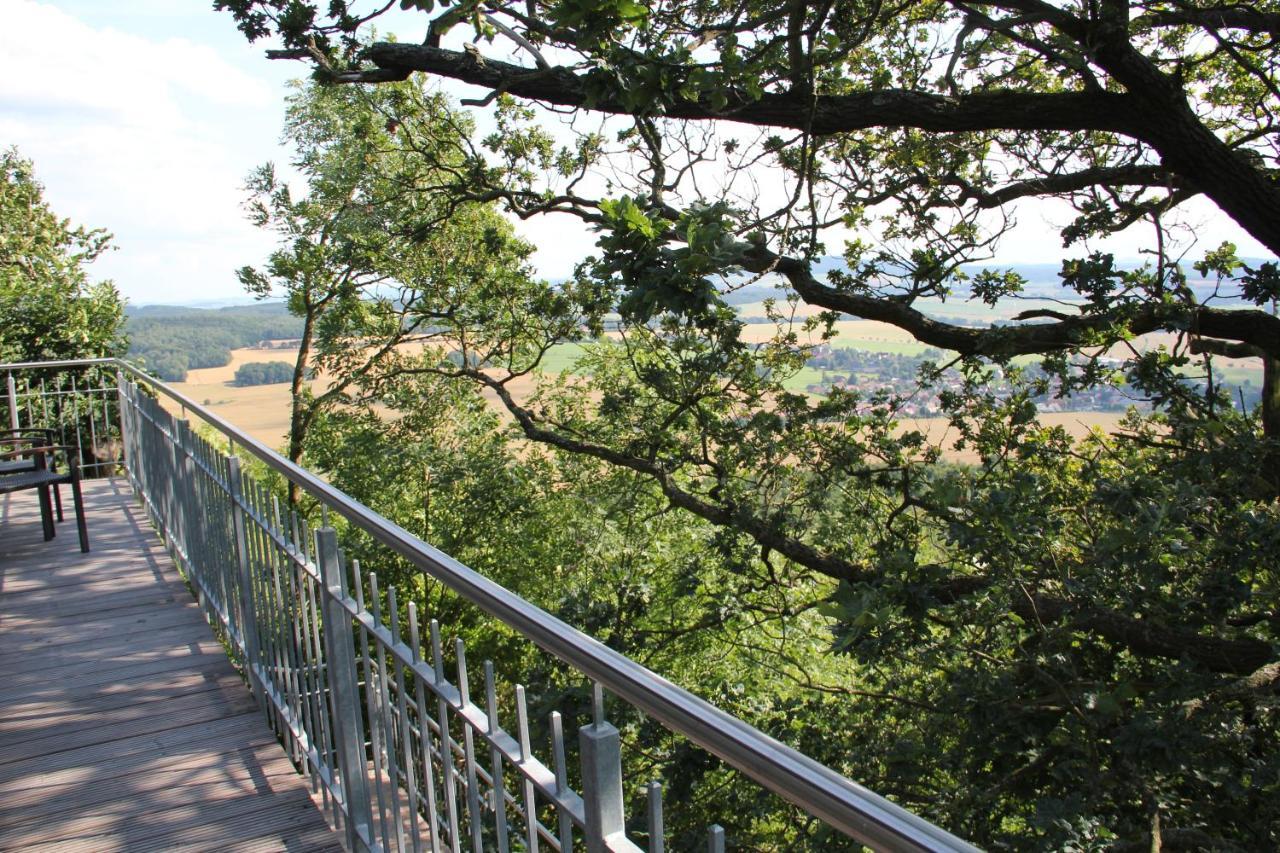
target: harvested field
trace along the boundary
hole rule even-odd
[[[1075,439],[1083,438],[1096,428],[1109,434],[1117,431],[1125,413],[1118,412],[1077,411],[1040,413],[1039,421],[1043,426],[1061,427]],[[943,448],[942,458],[953,462],[974,463],[979,461],[976,453],[970,447],[959,451],[953,447],[958,435],[945,418],[919,418],[902,420],[901,430],[918,430],[926,435],[930,444],[941,444]]]

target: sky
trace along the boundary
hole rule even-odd
[[[262,263],[273,247],[273,237],[250,226],[242,208],[244,179],[252,168],[266,161],[287,164],[290,152],[280,142],[286,84],[306,72],[299,63],[267,61],[263,45],[248,45],[226,12],[213,12],[210,0],[0,0],[0,147],[14,146],[33,163],[53,210],[77,223],[113,232],[115,249],[92,265],[91,276],[112,279],[133,305],[231,300],[244,295],[233,272],[242,265]],[[552,279],[568,276],[574,263],[590,251],[595,238],[577,222],[564,216],[516,225],[537,249],[532,260],[539,273]],[[1008,263],[1044,263],[1061,257],[1051,226],[1066,215],[1043,206],[1020,211],[1021,232],[1006,242],[998,260]],[[1232,238],[1244,256],[1264,255],[1261,247],[1208,205],[1196,211],[1202,248]],[[1099,246],[1123,258],[1136,256],[1140,234]]]

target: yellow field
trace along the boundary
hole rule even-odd
[[[915,339],[907,332],[890,324],[866,320],[838,321],[834,326],[837,337],[832,342],[844,346],[856,346],[855,342],[890,344],[915,343]],[[761,343],[772,339],[777,333],[777,327],[771,323],[752,323],[744,326],[741,337],[744,341],[750,343]],[[817,344],[821,341],[820,332],[807,333],[803,331],[801,322],[796,322],[793,327],[800,339],[800,344]],[[869,349],[874,346],[862,346]]]
[[[174,388],[273,448],[281,448],[287,438],[289,410],[289,387],[287,383],[245,387],[230,385],[238,366],[251,362],[278,361],[292,363],[293,353],[287,350],[240,349],[232,352],[231,363],[223,367],[189,371],[187,382],[171,384]],[[1111,433],[1117,428],[1121,415],[1113,412],[1042,413],[1039,421],[1048,426],[1062,426],[1074,437],[1082,437],[1095,427]],[[942,444],[945,458],[972,463],[976,458],[971,451],[957,451],[952,448],[956,436],[943,418],[904,420],[902,429],[916,429],[924,432],[932,444]],[[842,332],[862,340],[893,344],[910,342],[910,337],[894,327],[868,321],[848,321],[840,324]],[[528,376],[511,383],[511,390],[519,400],[527,397],[534,391],[534,380]],[[494,394],[486,390],[485,395],[495,409],[503,411]],[[747,326],[749,330],[766,326]],[[313,385],[324,379],[313,380]]]
[[[1085,437],[1096,428],[1108,434],[1116,432],[1124,415],[1118,412],[1081,411],[1077,412],[1052,412],[1039,414],[1039,422],[1045,427],[1062,427],[1071,436],[1077,439]],[[955,462],[975,463],[979,461],[976,453],[970,448],[956,450],[953,445],[959,436],[945,418],[920,418],[903,420],[900,425],[900,431],[917,430],[925,434],[929,443],[933,445],[941,445],[943,458]]]

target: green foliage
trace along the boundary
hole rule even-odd
[[[232,384],[243,387],[282,383],[292,381],[294,369],[290,364],[278,361],[268,362],[251,362],[238,366]]]
[[[453,111],[445,98],[411,81],[370,91],[314,84],[299,86],[289,101],[285,127],[298,152],[294,164],[307,179],[306,195],[297,196],[268,163],[249,175],[247,211],[254,224],[277,233],[279,245],[262,268],[246,266],[237,275],[248,290],[260,297],[283,294],[290,312],[301,320],[298,367],[330,376],[324,388],[313,393],[295,384],[288,453],[296,461],[301,458],[305,433],[324,409],[346,403],[346,393],[357,383],[388,382],[413,359],[396,349],[401,343],[434,339],[449,333],[472,310],[487,311],[478,303],[524,275],[523,262],[531,248],[514,238],[511,228],[488,204],[462,204],[429,188],[470,165],[462,142],[469,123]]]
[[[118,356],[124,351],[123,303],[111,282],[90,283],[85,267],[109,248],[110,235],[101,230],[75,227],[55,214],[44,200],[42,187],[35,179],[32,164],[11,148],[0,154],[0,361],[27,361]]]
[[[424,314],[449,334],[408,368],[425,384],[366,382],[360,403],[382,402],[400,414],[457,399],[434,381],[470,380],[501,401],[525,439],[564,457],[522,447],[504,463],[486,431],[468,432],[461,457],[442,460],[448,429],[377,420],[370,410],[329,412],[330,443],[375,447],[379,434],[449,472],[450,517],[423,511],[422,526],[468,561],[861,781],[984,845],[1002,849],[1277,848],[1276,602],[1280,472],[1280,320],[1262,309],[1280,293],[1273,261],[1247,265],[1225,244],[1187,275],[1175,226],[1187,200],[1204,195],[1273,252],[1280,251],[1280,187],[1275,181],[1276,3],[1241,8],[1159,3],[955,4],[629,3],[612,0],[537,0],[526,7],[460,7],[435,15],[424,45],[358,45],[349,7],[267,1],[225,3],[251,38],[274,33],[329,80],[384,82],[417,67],[470,83],[496,85],[482,45],[513,32],[528,71],[504,71],[484,156],[463,145],[436,189],[463,203],[500,199],[514,216],[572,213],[599,230],[598,249],[561,288],[516,276],[454,291],[450,311]],[[963,265],[995,255],[1023,197],[1062,200],[1075,213],[1058,231],[1066,247],[1137,227],[1152,228],[1149,265],[1134,270],[1087,249],[1064,261],[1059,304],[972,328],[929,317],[924,308],[963,295],[989,307],[1027,287],[1008,270],[965,274]],[[975,456],[970,467],[941,465],[942,449],[898,420],[915,389],[838,389],[818,400],[788,390],[817,343],[831,340],[843,315],[890,322],[950,361],[921,370],[920,387],[939,396],[950,423],[948,442]],[[673,830],[686,848],[703,818],[729,819],[732,843],[764,849],[827,848],[836,843],[641,720],[626,720],[626,732],[664,771],[682,808]],[[1036,396],[1120,383],[1156,412],[1127,422],[1121,436],[1077,443],[1037,422]],[[381,478],[388,510],[410,520],[430,492],[389,470],[355,471],[332,447],[315,450],[333,476],[376,501]],[[765,306],[775,335],[748,345],[726,295],[768,274],[784,279],[785,297]],[[1214,358],[1261,358],[1267,378],[1260,408],[1243,412],[1214,381]],[[529,101],[612,116],[566,144],[541,124]],[[541,380],[526,400],[510,391],[565,342],[584,345],[575,375]],[[477,45],[454,51],[438,37],[471,13]],[[510,518],[525,539],[505,539],[494,518]],[[1132,339],[1151,331],[1166,336],[1144,352]],[[1019,366],[1028,355],[1043,359],[1039,374]],[[496,636],[489,646],[530,663]]]

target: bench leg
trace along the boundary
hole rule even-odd
[[[53,513],[48,484],[38,487],[39,500],[44,539],[46,541],[53,539],[56,534],[53,518]]]
[[[80,481],[76,477],[71,483],[81,553],[88,553],[90,549],[87,530],[87,526],[82,497]]]

